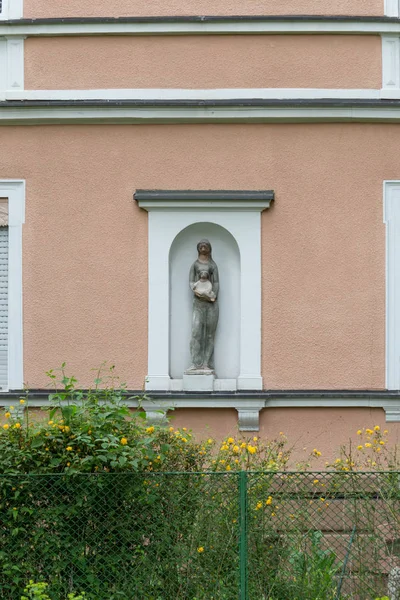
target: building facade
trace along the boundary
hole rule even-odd
[[[400,8],[398,0],[232,0],[215,3],[210,0],[82,0],[2,0],[0,4],[0,369],[2,404],[11,404],[25,386],[31,391],[31,402],[38,407],[45,403],[46,371],[65,362],[84,389],[92,384],[93,372],[104,360],[114,365],[132,395],[146,394],[145,406],[153,420],[173,406],[175,422],[203,434],[223,435],[238,429],[272,436],[283,430],[291,440],[321,447],[327,454],[361,427],[386,423],[396,441],[400,430]],[[187,389],[183,375],[189,364],[191,303],[187,272],[196,255],[196,243],[205,236],[210,240],[220,272],[220,316],[215,343],[216,379],[211,389]]]

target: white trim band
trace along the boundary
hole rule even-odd
[[[383,122],[396,123],[400,122],[400,106],[347,107],[336,106],[326,107],[312,107],[306,106],[290,107],[226,106],[209,106],[157,107],[135,106],[131,107],[117,106],[29,106],[7,107],[0,104],[0,125],[57,124],[94,123],[101,124],[115,123],[128,124],[184,122],[188,123],[211,122],[256,122],[260,123],[279,122]]]
[[[254,99],[287,100],[302,99],[306,100],[319,99],[352,99],[377,100],[381,99],[381,89],[335,89],[313,88],[232,88],[210,89],[157,88],[115,89],[57,90],[15,90],[8,86],[5,95],[5,100],[38,100],[45,101],[76,100],[229,100]]]
[[[347,34],[351,35],[378,34],[393,34],[400,33],[400,22],[379,20],[356,19],[295,19],[235,20],[226,20],[169,21],[133,21],[129,22],[113,21],[101,21],[93,22],[89,21],[75,22],[62,21],[26,23],[0,24],[0,36],[79,36],[102,35],[227,35],[254,34],[317,34]]]

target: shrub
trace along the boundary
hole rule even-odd
[[[285,470],[291,452],[286,448],[287,440],[282,434],[278,440],[263,443],[258,437],[251,440],[230,437],[217,449],[213,439],[201,443],[194,440],[192,433],[185,428],[179,429],[150,425],[146,420],[146,415],[140,408],[132,413],[125,404],[127,396],[123,385],[117,388],[113,368],[105,379],[99,373],[93,388],[85,392],[76,387],[77,382],[74,377],[66,377],[64,364],[61,369],[62,392],[57,389],[59,383],[53,370],[47,373],[57,390],[49,395],[49,418],[45,420],[33,420],[29,410],[20,410],[29,407],[29,396],[20,399],[20,404],[5,411],[5,423],[0,430],[0,474],[25,473],[86,473],[109,472],[208,471],[255,469],[271,471]]]

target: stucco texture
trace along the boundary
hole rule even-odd
[[[269,15],[297,14],[310,15],[314,14],[327,15],[382,15],[384,10],[384,4],[383,0],[307,0],[241,0],[221,0],[217,2],[209,0],[75,0],[24,0],[24,16],[35,18],[45,17],[106,16],[134,16],[189,15]]]
[[[92,37],[28,38],[25,43],[25,89],[176,88],[307,88],[381,88],[381,41],[379,36],[279,35],[253,36]]]
[[[279,439],[281,431],[287,439],[287,448],[292,448],[290,466],[294,466],[299,462],[308,462],[316,470],[325,470],[327,461],[331,461],[338,457],[341,445],[348,447],[351,439],[353,450],[360,442],[360,438],[356,433],[358,429],[369,428],[379,425],[382,431],[388,430],[388,449],[393,450],[395,445],[400,443],[400,423],[386,423],[384,410],[377,408],[326,408],[270,408],[262,410],[260,414],[260,432],[238,432],[237,423],[237,411],[230,409],[178,409],[170,414],[172,426],[185,427],[193,430],[195,438],[204,440],[211,437],[219,441],[228,436],[251,438],[256,435],[265,440]],[[310,455],[315,447],[322,454],[317,460],[314,456],[310,462]]]
[[[131,197],[135,188],[186,189],[275,189],[276,205],[262,214],[262,372],[265,388],[371,388],[384,388],[385,268],[385,229],[382,217],[382,180],[399,178],[400,139],[397,126],[366,124],[209,125],[130,126],[104,125],[16,127],[0,128],[0,141],[3,151],[0,178],[24,178],[27,182],[26,222],[23,233],[24,325],[25,382],[31,387],[42,387],[46,382],[45,371],[66,361],[69,369],[86,386],[94,376],[89,370],[107,360],[117,365],[122,380],[132,389],[142,389],[147,371],[147,214],[136,206]]]

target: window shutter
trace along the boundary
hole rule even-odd
[[[8,385],[8,227],[4,226],[0,226],[0,389],[7,389]]]

